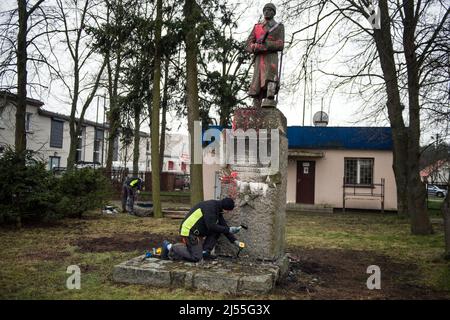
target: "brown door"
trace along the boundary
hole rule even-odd
[[[314,194],[315,184],[315,161],[297,161],[297,177],[296,200],[297,203],[310,204],[314,204],[314,198],[315,192]]]

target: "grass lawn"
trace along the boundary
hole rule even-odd
[[[50,225],[26,227],[20,230],[9,228],[0,229],[0,299],[216,299],[236,298],[285,299],[349,298],[354,299],[397,298],[450,298],[450,263],[442,259],[444,239],[442,225],[434,225],[436,233],[430,236],[410,236],[408,222],[393,215],[369,213],[338,213],[328,214],[306,213],[289,213],[287,217],[286,237],[287,249],[292,259],[290,276],[271,295],[240,297],[180,289],[166,289],[136,285],[123,285],[112,282],[112,269],[114,265],[141,254],[164,238],[175,239],[180,220],[143,218],[125,215],[106,216],[91,212],[83,220],[69,219]],[[382,273],[382,290],[369,291],[366,287],[366,267],[372,264],[379,265]],[[68,290],[65,285],[67,277],[66,267],[75,264],[81,267],[81,290]]]

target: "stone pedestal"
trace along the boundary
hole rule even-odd
[[[239,259],[220,259],[213,261],[203,261],[200,263],[192,263],[180,261],[173,261],[150,258],[143,260],[144,256],[140,256],[115,266],[113,272],[113,277],[114,281],[122,283],[147,285],[157,287],[169,287],[176,288],[197,289],[232,294],[262,294],[270,292],[282,275],[286,273],[288,268],[288,261],[287,257],[279,260],[277,264],[271,263],[254,263],[243,261]]]
[[[224,184],[221,190],[221,198],[232,197],[235,201],[235,208],[231,214],[226,214],[225,218],[230,226],[238,226],[242,224],[249,226],[247,230],[243,229],[237,234],[237,238],[246,244],[246,248],[241,251],[239,257],[243,259],[253,260],[276,261],[284,256],[285,245],[286,195],[287,181],[288,145],[286,135],[286,117],[277,109],[240,109],[236,111],[232,129],[246,131],[253,128],[257,133],[264,129],[271,132],[271,136],[279,136],[274,143],[273,139],[268,147],[271,159],[277,159],[267,164],[260,161],[259,150],[262,143],[266,143],[266,140],[261,141],[261,136],[257,135],[258,152],[249,149],[251,142],[246,146],[245,155],[253,157],[258,153],[258,161],[254,163],[237,163],[229,165],[222,175]],[[221,237],[216,248],[216,255],[234,256],[237,254],[237,249],[231,245],[225,237]]]

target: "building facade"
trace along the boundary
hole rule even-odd
[[[297,204],[335,208],[344,208],[361,209],[372,209],[397,210],[397,198],[395,178],[392,165],[393,161],[391,128],[369,127],[295,127],[287,128],[288,148],[287,203],[293,205]],[[217,198],[220,193],[220,165],[204,165],[203,170],[205,199]]]
[[[67,161],[70,145],[69,116],[45,110],[41,101],[28,98],[26,110],[26,125],[27,149],[34,151],[39,159],[48,163],[48,169],[64,169],[67,165]],[[84,120],[82,132],[78,138],[78,146],[76,156],[77,166],[101,167],[105,165],[108,149],[109,127],[107,123],[100,123]],[[176,134],[174,135],[166,135],[166,149],[163,166],[163,171],[189,173],[189,148],[185,145],[188,141],[187,136]],[[0,96],[0,153],[8,146],[14,146],[15,136],[15,115],[16,111],[14,103],[16,99],[16,95],[2,92]],[[121,133],[114,141],[113,160],[113,169],[119,169],[128,168],[131,173],[133,167],[133,138],[130,143],[126,143]],[[139,161],[139,171],[151,171],[150,137],[148,133],[140,132]]]

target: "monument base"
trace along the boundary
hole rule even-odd
[[[114,281],[124,283],[150,285],[149,286],[195,289],[211,291],[230,294],[262,294],[270,292],[278,281],[288,274],[289,260],[286,255],[274,262],[253,262],[242,261],[238,259],[219,258],[212,261],[202,261],[198,263],[192,263],[181,261],[162,260],[155,258],[149,258],[143,261],[143,255],[114,266],[113,277]]]

